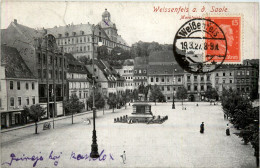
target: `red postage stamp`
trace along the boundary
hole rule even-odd
[[[226,41],[226,45],[224,45],[224,42],[218,46],[218,50],[211,50],[209,49],[205,51],[206,53],[204,54],[208,55],[212,55],[216,54],[213,52],[219,52],[222,50],[227,50],[226,53],[226,57],[224,62],[231,63],[241,63],[242,61],[242,36],[241,16],[231,16],[233,17],[227,16],[216,16],[212,17],[207,17],[204,19],[208,19],[212,21],[218,25],[224,33]],[[221,61],[220,57],[215,57],[211,60],[217,62]],[[206,39],[206,43],[209,43],[210,38]],[[207,23],[204,25],[208,25]],[[208,59],[210,58],[206,58],[206,60]]]

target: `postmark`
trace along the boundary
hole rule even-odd
[[[183,69],[191,73],[206,73],[211,72],[221,66],[225,60],[227,53],[227,48],[228,48],[226,36],[221,28],[218,24],[211,20],[206,18],[199,18],[197,19],[193,19],[188,21],[180,27],[175,36],[173,44],[173,49],[174,55],[176,60]]]

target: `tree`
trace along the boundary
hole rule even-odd
[[[105,104],[105,100],[103,95],[101,93],[97,92],[96,94],[95,92],[95,107],[98,109],[104,108]],[[89,107],[92,109],[93,103],[93,94],[91,94],[87,101]]]
[[[183,87],[179,87],[177,90],[176,95],[177,99],[181,99],[182,101],[182,106],[183,104],[183,100],[187,98],[188,94],[187,96],[187,91],[185,87],[181,86]]]
[[[150,100],[154,102],[155,102],[155,106],[156,104],[157,99],[159,102],[160,100],[160,102],[165,100],[165,97],[162,93],[160,89],[157,85],[153,85],[155,86],[151,87],[151,91]]]
[[[113,111],[114,113],[114,108],[116,107],[117,103],[117,99],[116,94],[111,94],[109,97],[107,102],[111,109],[112,107]]]
[[[210,86],[210,88],[206,90],[205,95],[205,97],[209,99],[213,99],[217,100],[218,98],[218,94],[215,88],[211,88]],[[211,101],[210,102],[211,104]]]
[[[24,109],[25,113],[28,115],[30,119],[32,119],[35,123],[35,134],[37,134],[37,130],[38,126],[37,124],[40,120],[40,118],[46,114],[46,109],[42,107],[38,104],[34,105],[29,106],[31,107],[25,106]]]
[[[74,113],[80,112],[84,107],[84,103],[80,101],[76,94],[72,94],[70,98],[65,103],[65,110],[67,113],[71,113],[72,117],[72,125],[73,123],[73,117]]]

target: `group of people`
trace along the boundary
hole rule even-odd
[[[226,130],[226,135],[229,136],[230,136],[230,128],[228,124],[227,123]],[[200,133],[204,133],[204,122],[202,122],[200,126]]]

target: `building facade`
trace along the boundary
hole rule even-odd
[[[88,71],[86,67],[81,63],[74,58],[72,54],[65,54],[66,57],[68,61],[68,65],[67,82],[67,99],[69,99],[73,94],[78,96],[76,97],[78,97],[80,101],[84,103],[84,109],[82,110],[88,110],[88,106],[87,101],[90,95],[92,85],[91,81],[93,81],[90,79],[91,75]]]
[[[120,75],[120,77],[121,75],[123,79],[124,77],[124,91],[129,90],[129,92],[133,92],[134,88],[134,60],[125,60],[123,66],[120,68],[115,69]]]
[[[0,91],[1,95],[0,100],[1,128],[7,128],[11,126],[19,125],[27,123],[28,118],[24,115],[23,111],[24,106],[30,106],[34,104],[39,104],[38,87],[38,80],[33,74],[23,60],[19,53],[15,48],[3,45],[1,45],[1,87]]]
[[[84,24],[80,24],[76,25],[70,24],[65,26],[61,26],[48,29],[48,33],[53,34],[57,40],[56,40],[58,47],[63,48],[64,52],[73,54],[74,58],[78,58],[83,56],[89,58],[93,58],[93,50],[97,53],[98,42],[102,42],[103,45],[107,47],[109,53],[115,47],[120,47],[126,50],[130,50],[130,48],[120,35],[118,35],[118,31],[116,27],[116,24],[111,21],[111,16],[107,9],[102,13],[102,19],[95,28],[90,23]],[[94,31],[94,49],[92,43],[93,29]]]
[[[8,28],[1,31],[1,40],[2,44],[5,44],[16,48],[21,55],[25,63],[34,75],[38,79],[39,97],[39,102],[42,106],[47,108],[47,117],[63,115],[64,114],[63,107],[63,101],[65,97],[66,83],[67,63],[66,59],[63,54],[58,48],[56,44],[56,40],[54,36],[46,33],[48,32],[44,29],[42,30],[38,30],[19,24],[15,19],[8,27]]]

